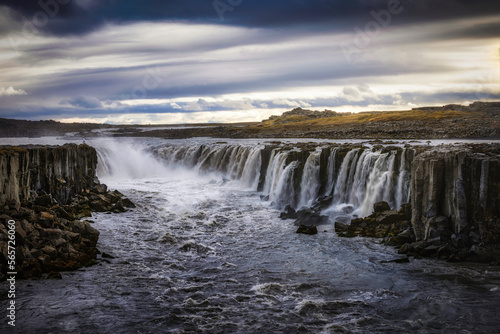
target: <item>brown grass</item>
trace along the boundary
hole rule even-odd
[[[432,123],[445,119],[456,118],[461,119],[474,116],[479,118],[481,113],[475,113],[456,111],[452,110],[446,111],[436,111],[409,110],[405,111],[369,112],[357,113],[325,118],[311,119],[301,116],[291,116],[265,121],[257,125],[252,126],[255,130],[260,129],[272,130],[283,127],[288,128],[318,127],[329,126],[354,125],[358,125],[381,122],[416,121],[420,121]]]

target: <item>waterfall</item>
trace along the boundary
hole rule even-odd
[[[243,185],[250,189],[255,190],[257,189],[259,181],[262,162],[262,157],[261,153],[264,148],[263,146],[259,146],[252,150],[248,157],[247,161],[244,165],[241,180],[242,185]]]
[[[340,146],[326,147],[318,147],[310,152],[290,147],[286,148],[276,145],[267,148],[263,145],[215,144],[165,144],[151,149],[149,153],[144,151],[140,152],[143,156],[137,157],[134,150],[127,150],[126,155],[130,161],[121,161],[115,159],[113,169],[127,168],[131,164],[136,164],[138,160],[148,168],[160,163],[152,155],[159,158],[172,168],[181,167],[191,169],[201,174],[217,173],[226,179],[239,181],[243,188],[256,191],[260,185],[263,194],[269,196],[269,201],[279,209],[289,205],[296,209],[303,207],[311,207],[321,196],[332,196],[329,207],[323,211],[334,219],[336,215],[363,216],[371,214],[374,202],[387,201],[392,209],[398,209],[409,200],[410,164],[414,156],[412,150],[392,148],[372,149],[364,147],[348,148]],[[264,152],[270,155],[264,161]],[[102,169],[111,167],[107,165]]]
[[[309,155],[306,162],[304,166],[302,178],[300,185],[300,194],[299,203],[298,207],[310,207],[315,199],[317,198],[318,192],[320,185],[319,181],[320,179],[320,159],[321,151],[317,150]]]
[[[408,151],[403,151],[401,152],[399,173],[396,190],[395,208],[400,208],[402,204],[407,203],[410,197],[410,167],[405,153]]]
[[[340,168],[335,187],[333,195],[334,197],[334,202],[338,204],[347,201],[347,191],[349,184],[349,177],[350,173],[354,170],[350,165],[354,165],[358,157],[359,149],[353,149],[348,152],[345,157]]]
[[[366,180],[366,184],[360,189],[358,189],[358,196],[353,204],[359,208],[354,212],[361,216],[369,215],[372,211],[374,202],[385,200],[394,208],[394,204],[390,197],[393,190],[392,186],[392,182],[394,163],[394,152],[386,153],[372,152],[369,159],[364,166],[367,171],[360,180]]]
[[[259,145],[253,147],[249,146],[235,145],[224,145],[216,144],[212,145],[194,144],[196,145],[180,146],[167,145],[154,148],[152,151],[167,162],[171,167],[180,166],[193,169],[201,174],[214,173],[220,173],[224,179],[239,180],[243,187],[252,190],[257,190],[260,178],[262,163],[262,151],[265,146]]]
[[[267,194],[271,194],[276,188],[280,178],[286,166],[285,164],[288,156],[289,151],[279,151],[278,149],[274,149],[271,154],[269,165],[267,171],[263,193]]]
[[[142,146],[127,142],[112,142],[103,147],[96,147],[98,157],[97,174],[99,178],[106,178],[129,179],[148,177],[163,176],[169,173],[166,165]]]
[[[336,156],[339,149],[338,147],[330,148],[330,152],[327,167],[328,175],[327,184],[326,186],[324,195],[327,196],[331,195],[333,191],[333,188],[335,185],[336,169],[335,171],[336,165]]]

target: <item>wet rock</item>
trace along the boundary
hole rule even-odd
[[[386,211],[392,210],[391,209],[388,203],[384,201],[380,201],[382,202],[378,202],[374,203],[373,208],[374,213]]]
[[[104,252],[103,252],[101,256],[103,257],[101,258],[115,259],[115,257],[111,255]]]
[[[98,200],[94,200],[89,205],[91,210],[95,212],[105,212],[110,210],[110,207],[106,205],[106,202],[103,202]]]
[[[349,231],[349,225],[339,222],[335,222],[334,226],[336,234],[342,237],[354,237],[355,235]]]
[[[126,198],[122,198],[121,201],[122,205],[127,208],[135,208],[136,206],[130,199]]]
[[[405,258],[400,258],[392,260],[386,261],[380,261],[380,263],[408,263],[410,262],[408,257],[403,257]]]
[[[442,260],[448,259],[451,255],[452,253],[456,251],[456,249],[451,243],[447,243],[439,248],[436,255],[440,259],[444,259]]]
[[[30,147],[26,149],[0,150],[0,166],[8,162],[10,169],[0,169],[0,184],[3,184],[3,192],[0,197],[0,270],[5,271],[7,260],[7,242],[8,238],[7,221],[13,219],[16,223],[16,268],[19,278],[39,278],[43,272],[71,270],[95,263],[97,252],[96,244],[100,233],[88,224],[74,219],[91,215],[90,203],[96,208],[118,212],[126,211],[125,207],[135,207],[133,203],[119,192],[115,191],[109,193],[107,187],[99,183],[95,176],[95,169],[97,161],[94,149],[88,146],[67,145],[62,147]],[[5,275],[1,274],[0,279],[5,279]]]
[[[333,198],[333,196],[323,196],[319,198],[312,204],[311,209],[315,211],[320,211],[324,209],[325,209],[331,205]]]
[[[296,233],[300,233],[304,234],[313,235],[318,233],[317,228],[316,226],[312,225],[300,225],[297,230]]]
[[[399,214],[396,210],[388,210],[390,211],[385,211],[376,213],[375,218],[377,222],[377,223],[386,225],[395,223],[396,222],[405,220],[403,216]]]
[[[62,279],[62,276],[60,272],[56,271],[50,271],[47,276],[46,279]]]
[[[329,220],[329,217],[327,216],[320,215],[320,214],[309,209],[302,209],[297,212],[297,219],[294,223],[294,225],[298,226],[303,225],[316,225],[314,226],[328,224]]]
[[[15,224],[15,229],[16,243],[23,244],[26,237],[27,236],[25,231],[24,230],[21,226],[19,222]]]
[[[100,194],[104,194],[108,192],[107,186],[104,184],[96,184],[93,189],[96,193]]]
[[[296,219],[298,218],[296,210],[289,205],[286,205],[283,212],[280,213],[280,218],[284,220],[287,219]]]
[[[114,213],[118,213],[127,211],[126,210],[126,209],[121,202],[116,202],[118,203],[113,204],[109,211],[113,212]]]

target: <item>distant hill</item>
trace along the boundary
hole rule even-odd
[[[443,138],[500,138],[500,102],[475,102],[467,106],[452,104],[453,105],[414,108],[410,110],[396,111],[348,113],[338,113],[330,110],[320,111],[314,111],[298,108],[284,113],[280,116],[272,116],[258,124],[247,128],[245,136],[254,137],[281,137],[336,138],[426,138],[430,139]]]
[[[59,135],[74,133],[78,136],[99,135],[90,131],[97,129],[110,129],[113,136],[157,137],[168,138],[213,137],[226,138],[297,138],[366,139],[387,138],[402,139],[478,138],[500,138],[500,102],[475,102],[467,106],[455,104],[415,108],[409,110],[376,112],[342,113],[329,110],[319,111],[298,108],[285,112],[279,116],[272,116],[258,123],[168,125],[115,125],[84,123],[62,123],[54,121],[32,121],[0,119],[0,137],[33,137]]]

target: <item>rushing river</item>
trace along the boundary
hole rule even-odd
[[[113,189],[118,189],[137,204],[137,208],[121,214],[93,214],[93,226],[101,232],[98,247],[102,254],[98,265],[63,274],[63,280],[22,281],[17,284],[17,333],[345,333],[495,333],[500,327],[500,268],[486,265],[454,264],[438,261],[412,259],[406,264],[380,263],[400,257],[393,248],[379,244],[377,240],[364,238],[345,239],[337,237],[331,224],[319,226],[319,233],[313,236],[298,234],[292,220],[281,220],[275,203],[262,198],[242,169],[240,177],[232,180],[217,172],[201,172],[199,168],[188,168],[184,165],[165,164],[165,160],[144,151],[146,147],[165,147],[157,140],[142,140],[125,144],[106,140],[94,143],[102,157],[113,161],[100,162],[100,180]],[[306,193],[300,200],[305,203],[310,199]]]

